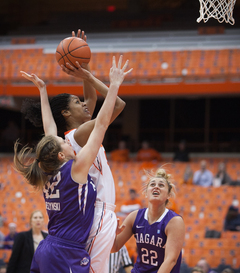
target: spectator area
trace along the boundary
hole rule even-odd
[[[128,77],[128,80],[135,79],[143,79],[154,80],[169,77],[211,77],[215,78],[228,76],[229,77],[238,77],[240,70],[240,49],[224,49],[218,50],[194,50],[154,51],[148,52],[144,51],[114,52],[93,52],[90,66],[95,76],[103,80],[108,80],[109,68],[110,70],[113,55],[118,56],[124,53],[124,59],[130,59],[133,70]],[[62,72],[61,67],[57,64],[54,53],[45,54],[43,48],[30,48],[28,49],[4,49],[0,50],[0,76],[1,82],[18,82],[24,80],[20,73],[20,69],[29,73],[33,72],[46,81],[50,81],[73,82],[77,80]]]
[[[205,256],[213,269],[222,263],[230,265],[234,268],[240,268],[240,232],[228,232],[223,231],[224,219],[228,208],[235,197],[239,199],[240,193],[240,187],[236,186],[226,186],[205,188],[198,186],[182,184],[182,177],[187,163],[170,163],[165,166],[172,175],[177,191],[175,200],[178,213],[183,217],[186,227],[186,234],[183,252],[183,258],[189,267],[193,267],[199,258]],[[7,224],[14,221],[17,225],[17,231],[23,231],[29,229],[29,216],[34,209],[41,209],[45,215],[45,222],[47,225],[47,215],[45,211],[45,204],[41,193],[33,190],[13,168],[13,163],[12,158],[0,158],[0,172],[1,190],[0,207],[2,215],[5,219],[5,225],[0,230],[6,235],[8,231]],[[128,194],[129,188],[134,188],[138,190],[139,196],[144,201],[144,196],[141,194],[147,181],[147,176],[143,169],[154,169],[159,166],[147,163],[131,162],[123,163],[109,162],[114,177],[116,188],[116,212],[119,212],[121,205]],[[238,180],[240,172],[240,159],[228,159],[226,162],[228,172],[233,180]],[[215,174],[217,170],[217,166],[221,159],[207,159],[208,163],[208,168]],[[206,230],[216,230],[221,232],[221,238],[204,238]],[[132,238],[127,245],[130,255],[135,258],[136,254],[134,238]],[[199,168],[199,158],[189,163],[194,171]],[[9,258],[9,251],[0,250],[0,256],[7,261]]]

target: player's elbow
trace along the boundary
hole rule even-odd
[[[122,111],[121,109],[122,112],[125,107],[126,105],[126,102],[125,101],[121,101],[121,107]]]
[[[119,101],[115,104],[114,111],[120,113],[122,112],[126,105],[126,103],[122,100]]]
[[[178,260],[178,258],[176,257],[171,257],[169,260],[169,267],[172,268],[175,266]]]
[[[124,109],[126,105],[126,102],[122,100],[121,101],[121,105],[122,109]]]

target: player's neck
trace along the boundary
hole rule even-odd
[[[69,131],[73,129],[77,129],[79,126],[83,124],[84,123],[78,122],[80,121],[70,120],[72,121],[68,123],[70,124],[67,125],[67,131]]]
[[[149,203],[148,208],[148,221],[150,225],[154,223],[161,217],[165,210],[165,204],[160,205],[160,206],[156,204]]]

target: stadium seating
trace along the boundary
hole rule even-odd
[[[238,76],[240,69],[240,49],[225,49],[223,50],[199,50],[177,51],[173,51],[133,52],[125,52],[121,53],[109,52],[102,52],[94,53],[90,62],[90,66],[95,76],[105,81],[108,81],[109,68],[111,67],[112,57],[114,54],[118,58],[120,54],[124,54],[124,60],[129,59],[133,68],[134,68],[131,74],[127,76],[127,79],[135,79],[139,80],[144,79],[152,80],[152,79],[188,77],[199,77],[197,78],[208,77],[213,78],[223,77]],[[43,49],[27,49],[5,50],[0,50],[0,78],[1,82],[17,82],[23,80],[19,72],[21,69],[29,73],[34,73],[45,80],[51,81],[72,82],[77,80],[69,76],[61,70],[60,66],[56,62],[54,54],[47,54],[43,53]]]
[[[180,181],[187,163],[174,163],[166,164],[167,171],[172,174],[177,191],[175,201],[178,211],[183,217],[186,227],[186,233],[183,251],[183,257],[186,263],[191,267],[195,265],[199,257],[205,256],[212,267],[216,267],[223,262],[228,264],[235,268],[240,267],[240,261],[236,258],[240,256],[240,232],[231,232],[223,230],[224,220],[228,207],[236,196],[240,196],[240,187],[226,186],[205,188],[198,186],[182,184]],[[47,229],[47,215],[45,211],[45,207],[44,200],[40,192],[35,192],[13,168],[13,163],[12,158],[0,158],[0,177],[2,184],[0,204],[1,212],[5,220],[5,225],[0,229],[5,235],[8,232],[7,223],[16,222],[18,231],[27,230],[29,227],[29,218],[32,211],[36,209],[43,210],[45,217],[45,229]],[[146,184],[148,180],[145,170],[151,170],[153,166],[137,162],[132,161],[124,163],[109,162],[115,182],[116,190],[116,212],[120,212],[120,207],[128,194],[129,187],[137,189],[140,198],[146,203],[143,193]],[[240,163],[238,159],[227,159],[227,165],[228,171],[232,178],[236,179]],[[220,238],[205,238],[205,234],[207,230],[216,230],[222,233]],[[136,250],[134,238],[128,242],[127,246],[132,257],[136,259]],[[209,168],[215,173],[217,169],[218,162],[223,159],[208,159]],[[199,165],[199,159],[196,159],[189,163],[193,170],[197,170]],[[10,256],[1,252],[0,255],[5,255],[6,259]],[[154,169],[158,167],[158,165],[154,165]],[[122,217],[121,221],[125,220]]]

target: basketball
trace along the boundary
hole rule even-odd
[[[91,51],[87,43],[83,39],[76,37],[68,37],[70,38],[66,38],[60,42],[56,50],[56,59],[60,66],[62,65],[66,66],[67,61],[70,65],[76,67],[76,61],[78,61],[80,65],[83,63],[89,63],[91,56]]]

